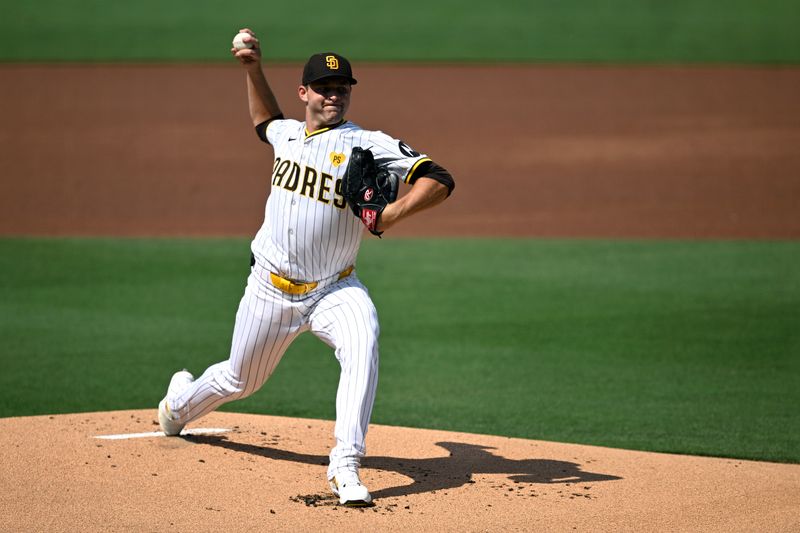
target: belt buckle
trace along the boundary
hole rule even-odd
[[[270,271],[270,279],[273,285],[283,291],[289,294],[298,295],[306,294],[316,288],[320,283],[315,281],[316,282],[299,283],[292,281]],[[353,264],[338,274],[338,279],[340,280],[350,275],[354,269]]]
[[[297,283],[282,277],[274,273],[270,272],[270,279],[273,285],[284,292],[295,295],[301,295],[311,291],[318,285],[317,282],[305,283]]]

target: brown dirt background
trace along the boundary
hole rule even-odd
[[[393,229],[392,235],[500,235],[589,237],[746,238],[800,238],[800,97],[800,68],[485,66],[397,66],[359,65],[350,118],[365,127],[387,131],[426,153],[453,173],[458,183],[454,199]],[[272,158],[271,149],[258,141],[249,123],[243,72],[235,65],[193,66],[53,66],[7,65],[0,68],[0,160],[4,163],[0,188],[0,235],[253,235],[261,223]],[[287,116],[302,118],[302,108],[296,96],[300,65],[281,65],[267,70]]]
[[[800,531],[800,466],[645,453],[499,437],[371,426],[363,478],[379,501],[367,511],[337,507],[324,482],[326,455],[331,444],[332,422],[214,413],[198,424],[235,429],[221,437],[97,441],[94,435],[155,431],[155,410],[1,419],[0,428],[2,531],[304,531],[309,530],[582,531]],[[452,200],[391,230],[397,236],[494,236],[795,239],[800,237],[800,68],[484,66],[365,66],[357,66],[358,84],[349,118],[367,128],[383,129],[425,152],[453,172],[458,185]],[[242,72],[234,66],[135,66],[5,65],[0,68],[0,235],[252,235],[262,222],[272,151],[257,140],[249,124]],[[302,117],[295,95],[299,65],[279,65],[267,72],[288,117]]]

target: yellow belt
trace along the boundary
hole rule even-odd
[[[319,284],[319,282],[296,282],[282,277],[277,274],[270,272],[270,279],[273,285],[284,292],[295,295],[305,294],[316,288]],[[342,279],[350,275],[355,267],[351,265],[338,274],[338,280]]]

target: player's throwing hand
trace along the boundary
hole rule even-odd
[[[235,57],[244,65],[260,63],[261,57],[261,50],[259,41],[253,32],[249,28],[244,28],[239,30],[238,34],[234,38],[232,43],[231,54]]]

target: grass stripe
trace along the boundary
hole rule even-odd
[[[732,0],[724,3],[717,0],[610,0],[594,3],[576,0],[499,0],[492,2],[442,0],[434,3],[421,0],[392,3],[345,0],[317,15],[302,3],[243,0],[232,7],[217,0],[191,0],[119,2],[96,0],[41,0],[35,3],[3,1],[0,22],[0,61],[229,61],[229,44],[237,29],[246,25],[258,31],[271,60],[303,61],[312,53],[333,48],[357,61],[464,61],[627,62],[796,63],[800,61],[799,3],[791,0]]]

